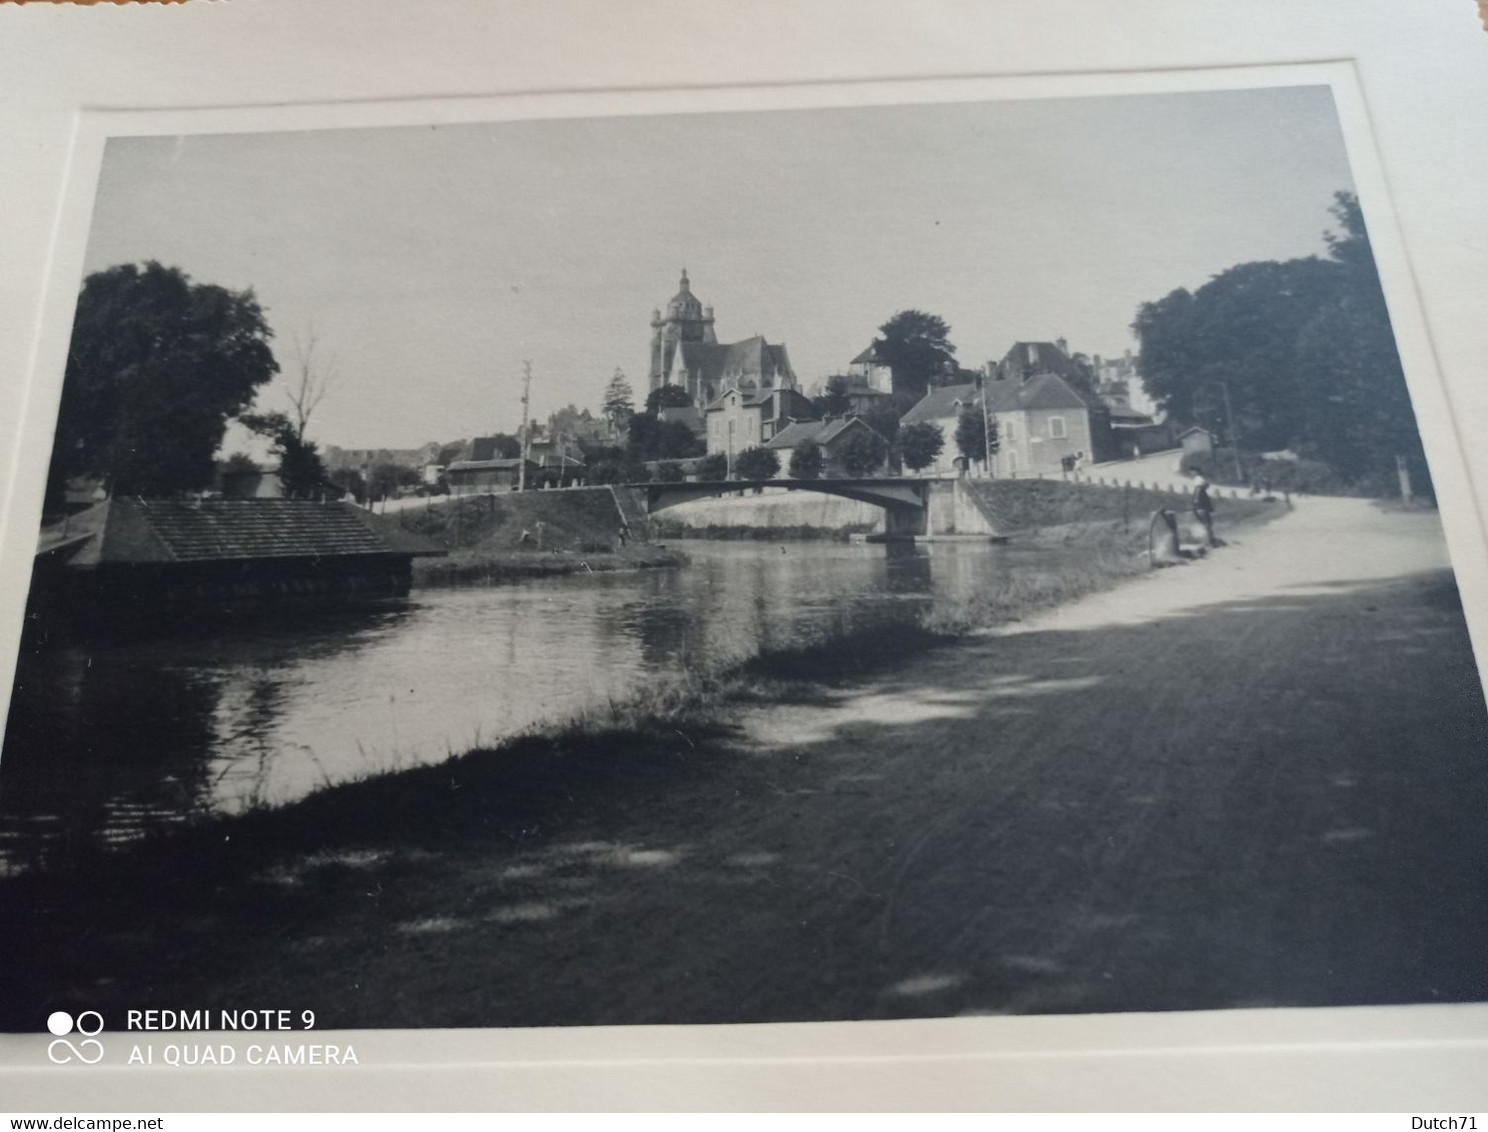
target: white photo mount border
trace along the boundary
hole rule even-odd
[[[87,1078],[87,1104],[112,1109],[203,1109],[228,1096],[231,1107],[284,1109],[749,1107],[1070,1109],[1335,1108],[1352,1095],[1366,1108],[1403,1078],[1441,1110],[1482,1106],[1481,1069],[1488,1051],[1488,1004],[1471,1005],[971,1018],[881,1022],[509,1030],[337,1032],[332,1039],[357,1045],[360,1066],[312,1073],[287,1069],[199,1076],[157,1068],[95,1072]],[[105,145],[110,137],[366,128],[669,114],[703,114],[1232,90],[1322,84],[1331,88],[1433,477],[1470,630],[1480,656],[1488,639],[1488,539],[1397,218],[1354,62],[1342,61],[1173,70],[618,90],[208,108],[81,110],[77,116],[39,324],[35,333],[8,498],[0,499],[0,576],[11,581],[0,600],[0,695],[9,698],[21,614],[74,308]],[[44,1065],[45,1036],[0,1035],[0,1072],[14,1108],[54,1108],[63,1070]],[[1280,1073],[1281,1092],[1258,1092],[1256,1082]],[[246,1045],[248,1039],[213,1034],[213,1041]]]

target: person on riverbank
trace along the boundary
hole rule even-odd
[[[1208,547],[1214,548],[1222,545],[1214,534],[1213,517],[1214,504],[1210,494],[1208,480],[1200,473],[1196,472],[1191,500],[1192,511],[1204,530]]]

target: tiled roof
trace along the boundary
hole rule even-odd
[[[974,383],[934,387],[902,417],[901,424],[910,424],[936,421],[957,416],[960,411],[957,401],[964,405],[980,405],[980,393]]]
[[[1070,357],[1054,343],[1045,341],[1020,341],[1015,343],[1004,356],[1000,364],[1005,371],[1010,370],[1027,375],[1042,373],[1055,373],[1066,377],[1073,376],[1078,372],[1078,368]],[[1037,360],[1029,361],[1029,347],[1032,347]]]
[[[878,343],[877,339],[851,360],[850,364],[885,364],[877,349]]]
[[[1015,378],[987,380],[980,391],[975,384],[948,385],[933,389],[904,415],[902,424],[940,421],[956,417],[959,413],[957,401],[963,406],[979,406],[985,390],[989,412],[1062,409],[1090,409],[1089,405],[1060,376],[1045,373],[1022,381]]]
[[[823,447],[834,440],[850,427],[859,427],[872,431],[870,427],[857,418],[836,418],[826,421],[794,421],[763,446],[770,449],[791,449],[809,441]]]
[[[1017,391],[1017,408],[1028,410],[1055,409],[1090,409],[1089,405],[1060,376],[1046,372],[1021,383]],[[995,411],[1002,407],[994,400],[992,404]]]
[[[349,556],[396,553],[423,555],[443,552],[392,523],[350,504],[278,499],[184,501],[111,499],[71,518],[66,526],[72,534],[88,531],[92,536],[67,559],[74,566]],[[48,549],[48,532],[44,532],[40,549]]]

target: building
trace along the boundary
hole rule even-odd
[[[1121,357],[1106,357],[1096,355],[1092,358],[1097,392],[1105,402],[1113,408],[1127,408],[1155,420],[1159,418],[1158,407],[1146,391],[1138,371],[1138,359],[1128,348]]]
[[[893,392],[891,367],[879,351],[879,342],[875,339],[868,347],[851,360],[848,375],[856,386],[869,389],[881,394],[889,394]]]
[[[518,490],[525,480],[525,486],[536,486],[541,466],[530,460],[524,461],[519,458],[463,459],[448,465],[444,472],[451,494],[487,493]]]
[[[253,605],[277,601],[394,596],[409,592],[412,557],[444,554],[443,550],[352,504],[282,499],[208,500],[148,500],[114,497],[42,531],[36,554],[34,595],[58,613],[86,618],[157,617],[168,611],[226,605]]]
[[[840,454],[844,443],[857,432],[878,435],[858,417],[838,417],[827,420],[790,422],[763,446],[778,453],[781,463],[780,478],[790,478],[789,464],[795,449],[807,443],[815,444],[821,451],[823,458],[822,478],[849,478],[849,473],[842,466]],[[887,474],[887,459],[882,465],[866,474],[873,476]]]
[[[1088,463],[1114,458],[1117,453],[1106,407],[1086,400],[1059,374],[1044,372],[1025,378],[999,376],[1004,372],[1021,373],[1021,369],[996,367],[990,380],[937,387],[907,412],[901,424],[928,423],[940,428],[946,442],[936,461],[919,474],[929,476],[954,474],[968,465],[954,441],[960,418],[966,409],[984,412],[995,425],[998,448],[993,457],[992,474],[1001,477],[1062,474],[1075,462]]]
[[[653,311],[648,392],[670,383],[686,389],[699,409],[710,404],[729,388],[755,392],[777,389],[796,389],[797,383],[784,344],[771,344],[759,335],[734,343],[721,343],[717,340],[712,306],[703,306],[693,294],[684,268],[677,293],[667,304],[664,316],[660,309]]]
[[[933,463],[915,474],[926,477],[954,475],[966,467],[967,462],[960,454],[955,438],[962,413],[968,408],[978,411],[982,410],[982,392],[976,382],[933,387],[924,397],[907,411],[901,420],[901,427],[916,424],[929,424],[940,429],[944,440],[943,448]]]
[[[998,449],[993,458],[993,475],[1008,477],[1062,473],[1076,466],[1113,459],[1117,454],[1107,409],[1094,398],[1087,400],[1058,374],[1045,372],[1018,382],[998,377],[986,383],[989,409],[997,425]]]
[[[987,374],[994,379],[1022,381],[1044,374],[1053,374],[1077,385],[1093,381],[1093,374],[1072,358],[1067,350],[1067,342],[1061,338],[1053,342],[1043,341],[1020,341],[1015,343],[1000,360],[985,367]]]
[[[813,420],[816,415],[810,400],[794,389],[779,388],[753,391],[730,388],[713,400],[705,409],[707,454],[727,454],[731,467],[734,456],[750,448],[764,446],[786,427],[796,421]]]
[[[1193,426],[1178,435],[1177,439],[1183,451],[1185,457],[1191,457],[1195,459],[1209,459],[1213,457],[1215,449],[1215,434],[1199,426]]]

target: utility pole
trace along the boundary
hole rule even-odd
[[[985,469],[986,478],[992,479],[991,423],[989,417],[989,391],[987,385],[989,375],[984,375],[982,383],[981,398],[981,404],[984,427]]]
[[[522,406],[521,443],[519,462],[519,474],[518,491],[525,491],[525,471],[529,448],[529,416],[530,386],[532,378],[530,361],[524,361]]]

